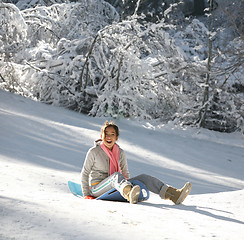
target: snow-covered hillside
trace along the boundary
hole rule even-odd
[[[126,151],[130,170],[132,176],[142,173],[147,173],[157,177],[174,186],[181,187],[186,181],[190,181],[193,186],[191,194],[182,205],[175,206],[169,201],[162,200],[153,193],[148,201],[134,205],[123,203],[79,199],[73,196],[67,188],[67,181],[72,180],[76,182],[80,182],[80,172],[87,150],[93,145],[93,141],[99,137],[99,130],[105,119],[101,118],[92,118],[60,108],[46,105],[0,90],[0,215],[0,240],[16,239],[20,240],[41,239],[73,240],[88,239],[174,239],[208,239],[235,240],[244,239],[244,137],[237,133],[227,134],[195,129],[177,129],[170,126],[153,126],[146,122],[140,123],[128,120],[119,120],[115,122],[120,126],[121,134],[118,144]]]

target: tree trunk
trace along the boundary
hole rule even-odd
[[[208,54],[207,71],[205,83],[205,87],[203,95],[203,98],[202,107],[199,113],[199,118],[200,122],[199,123],[200,127],[204,127],[206,122],[206,115],[208,110],[209,104],[209,86],[211,74],[211,70],[212,52],[212,34],[214,17],[212,12],[211,14],[211,9],[210,9],[209,24],[209,30],[208,43],[209,49]],[[210,0],[210,4],[212,5],[212,1],[214,0]]]

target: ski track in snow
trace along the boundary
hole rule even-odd
[[[102,118],[92,118],[60,108],[46,105],[0,90],[0,156],[1,160],[0,175],[0,240],[55,239],[59,240],[90,239],[186,239],[216,239],[227,240],[231,239],[240,240],[244,239],[244,140],[240,133],[226,134],[200,129],[182,129],[169,125],[157,127],[146,122],[140,123],[130,120],[120,120],[116,121],[120,128],[121,132],[119,143],[126,153],[130,170],[132,176],[142,173],[150,174],[163,180],[167,183],[180,188],[186,181],[192,182],[193,186],[191,194],[182,205],[176,206],[169,201],[162,200],[153,193],[148,201],[132,205],[126,203],[86,200],[75,197],[69,191],[67,185],[68,180],[80,182],[80,171],[87,151],[99,136],[100,127],[106,119]]]

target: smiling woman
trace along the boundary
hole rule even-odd
[[[108,149],[112,150],[115,143],[118,139],[119,134],[119,130],[117,126],[114,124],[106,122],[102,128],[101,131],[101,137],[104,144]]]
[[[88,151],[81,173],[81,180],[82,192],[86,199],[93,199],[100,196],[114,188],[128,201],[133,204],[138,202],[138,198],[140,194],[140,186],[134,185],[129,181],[134,180],[138,180],[144,184],[145,184],[149,191],[151,191],[159,195],[163,199],[167,199],[171,200],[176,204],[181,204],[190,192],[191,188],[191,184],[188,181],[183,188],[179,189],[174,188],[165,184],[160,180],[149,175],[142,174],[133,178],[130,178],[126,157],[124,151],[117,145],[116,141],[118,140],[119,132],[119,127],[112,122],[106,121],[101,129],[101,139],[95,141],[95,146]]]

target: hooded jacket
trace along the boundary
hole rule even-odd
[[[83,167],[81,173],[81,184],[83,195],[84,196],[90,195],[91,194],[90,190],[90,186],[97,184],[102,181],[109,176],[109,166],[110,160],[108,156],[100,146],[100,141],[96,141],[95,146],[89,149],[87,153]],[[120,153],[119,160],[119,164],[121,172],[127,180],[130,176],[128,168],[127,160],[124,152],[120,147],[119,149]]]

